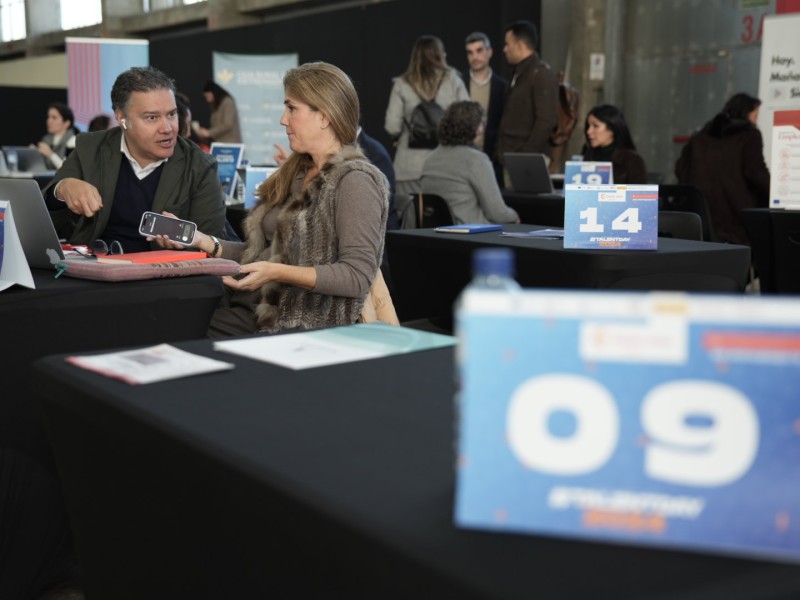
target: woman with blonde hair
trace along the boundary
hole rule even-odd
[[[259,201],[244,222],[245,243],[229,242],[198,232],[192,244],[212,256],[237,260],[242,264],[239,278],[223,277],[228,292],[211,319],[209,337],[317,328],[357,322],[381,261],[388,210],[388,183],[382,173],[364,157],[356,143],[359,115],[359,100],[349,76],[333,65],[316,61],[288,70],[284,77],[285,109],[280,122],[286,129],[292,154],[259,188]],[[158,237],[161,246],[178,247],[173,243]]]
[[[385,130],[396,139],[394,163],[396,179],[396,206],[403,229],[416,227],[411,196],[421,192],[420,180],[423,165],[433,148],[420,148],[410,147],[410,124],[414,110],[421,102],[434,101],[443,111],[454,102],[460,100],[469,100],[469,94],[461,78],[456,71],[447,65],[443,43],[437,36],[425,35],[416,40],[412,49],[409,65],[404,74],[395,78],[385,117]]]

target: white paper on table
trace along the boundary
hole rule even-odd
[[[455,345],[455,337],[379,323],[371,323],[337,327],[314,331],[215,342],[214,349],[275,364],[296,370],[358,361],[428,349]]]
[[[144,384],[235,368],[233,364],[186,352],[168,344],[161,345],[132,350],[87,356],[70,356],[65,359],[73,365],[133,384]]]

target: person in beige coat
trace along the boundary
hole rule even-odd
[[[385,129],[395,140],[395,152],[394,163],[396,182],[396,206],[402,228],[414,228],[415,224],[411,195],[419,193],[423,164],[433,149],[410,148],[408,122],[415,107],[423,100],[433,100],[444,109],[457,100],[469,100],[469,94],[458,72],[447,65],[443,43],[438,37],[427,35],[418,38],[413,46],[409,65],[405,73],[395,78],[385,117]]]
[[[208,81],[204,87],[203,92],[204,97],[211,107],[210,128],[195,127],[196,133],[209,142],[230,143],[242,143],[242,137],[237,107],[233,98],[224,88],[212,81]]]

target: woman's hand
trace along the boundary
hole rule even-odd
[[[53,154],[53,150],[47,143],[43,142],[38,142],[37,147],[38,151],[44,156],[42,157],[49,158]]]
[[[248,291],[252,291],[257,289],[266,283],[278,279],[282,268],[286,266],[282,264],[263,261],[250,263],[241,265],[240,270],[239,279],[229,276],[224,276],[222,279],[224,285],[237,290]]]

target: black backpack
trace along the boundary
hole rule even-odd
[[[445,109],[433,100],[423,100],[414,107],[408,122],[409,133],[408,142],[408,147],[418,149],[430,149],[435,148],[438,144],[437,129]]]
[[[429,100],[422,99],[413,109],[407,124],[409,130],[408,147],[416,149],[434,149],[438,144],[438,136],[437,131],[439,123],[445,110],[442,106],[435,102],[435,95],[441,85],[443,78],[442,76],[437,85],[436,92],[433,99]]]

